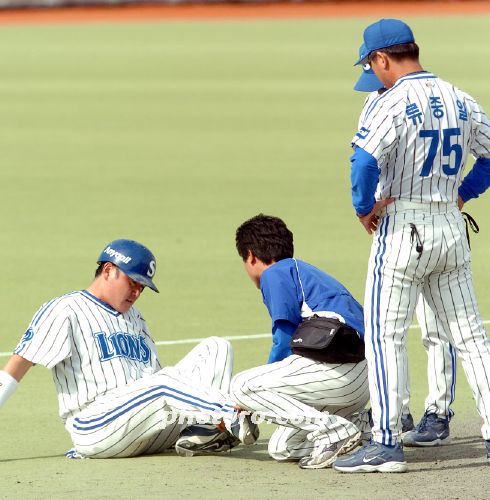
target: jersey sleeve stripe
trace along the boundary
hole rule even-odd
[[[54,303],[59,301],[62,299],[60,298],[56,298],[43,305],[40,309],[36,314],[33,319],[31,323],[33,326],[37,326],[37,325],[45,313],[49,310],[52,304],[54,308]]]

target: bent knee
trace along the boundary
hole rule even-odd
[[[231,381],[230,386],[230,393],[233,398],[239,399],[244,396],[248,396],[250,393],[246,379],[245,379],[239,375],[234,377]]]
[[[245,376],[236,375],[232,380],[230,386],[230,395],[238,401],[242,401],[244,400],[249,401],[251,396],[264,389],[256,384],[252,384],[250,380]]]
[[[201,343],[210,345],[211,346],[218,350],[223,350],[232,351],[232,347],[230,342],[227,340],[221,337],[216,336],[212,336],[203,340]]]

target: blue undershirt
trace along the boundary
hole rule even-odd
[[[484,193],[490,186],[490,158],[479,157],[476,161],[472,168],[463,180],[458,190],[458,193],[465,202],[473,198],[477,198],[479,195]]]
[[[352,202],[357,215],[360,216],[367,215],[373,209],[375,202],[375,194],[379,179],[380,172],[377,161],[373,156],[360,147],[356,147],[353,154],[350,159],[351,163],[351,180]]]
[[[297,327],[298,326],[286,320],[278,320],[273,324],[272,331],[272,346],[267,363],[271,363],[282,360],[292,354],[290,346],[291,338]]]
[[[374,197],[379,179],[379,169],[377,161],[373,156],[360,147],[356,147],[354,153],[351,157],[351,178],[352,202],[357,215],[361,216],[369,214],[374,207],[375,201]],[[479,157],[476,161],[472,168],[463,180],[458,190],[459,195],[465,203],[471,199],[476,198],[487,190],[490,186],[490,158]]]

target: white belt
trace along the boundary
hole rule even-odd
[[[448,213],[458,209],[456,202],[445,203],[443,202],[435,202],[425,203],[402,200],[395,200],[394,202],[388,205],[381,211],[380,215],[393,214],[409,211],[423,212],[429,214],[439,214]]]

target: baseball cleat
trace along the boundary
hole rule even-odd
[[[72,448],[65,453],[65,457],[71,459],[85,459],[85,457],[77,452],[75,448]]]
[[[444,445],[449,444],[451,440],[449,433],[449,419],[440,417],[434,413],[425,413],[418,425],[411,431],[404,435],[402,439],[404,446],[413,447],[424,447]]]
[[[486,440],[485,442],[486,446],[487,456],[487,462],[490,463],[490,440]]]
[[[199,454],[215,453],[227,451],[241,443],[236,438],[226,431],[222,431],[216,427],[204,425],[194,425],[187,428],[182,432],[175,445],[175,450],[178,456],[190,457]]]
[[[257,424],[253,422],[250,413],[243,411],[239,411],[241,412],[236,412],[231,423],[230,431],[232,435],[245,445],[249,445],[254,444],[257,440],[259,436],[259,428]]]
[[[372,441],[369,445],[365,446],[354,453],[345,457],[337,458],[334,464],[334,469],[338,471],[351,473],[362,472],[402,473],[407,471],[407,465],[405,461],[402,446],[398,443],[393,446],[388,446]]]
[[[411,431],[415,428],[413,417],[409,412],[408,414],[402,415],[401,418],[402,429],[402,433],[405,433]]]
[[[338,456],[350,451],[358,445],[362,438],[362,433],[358,431],[355,435],[316,450],[309,456],[301,458],[299,462],[299,467],[303,469],[317,469],[330,467]]]

